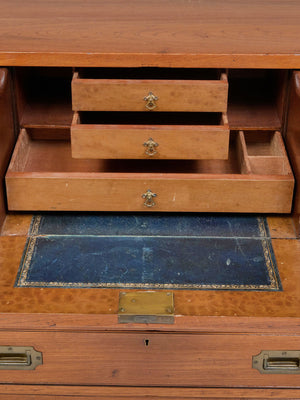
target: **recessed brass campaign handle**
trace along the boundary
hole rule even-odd
[[[0,370],[33,370],[39,365],[43,364],[43,360],[42,353],[37,351],[33,347],[11,346],[0,346]]]
[[[156,102],[159,98],[156,96],[150,91],[147,96],[144,97],[144,99],[146,102],[146,103],[145,107],[149,110],[151,111],[155,109],[157,106]]]
[[[149,138],[148,141],[144,142],[143,145],[145,148],[146,146],[145,154],[149,155],[150,156],[155,156],[153,155],[157,154],[156,147],[157,147],[160,145],[151,138]]]
[[[252,366],[256,369],[263,374],[300,374],[300,351],[262,351],[261,353],[253,357]]]
[[[156,204],[153,200],[153,198],[157,196],[157,194],[152,192],[149,188],[147,191],[147,192],[142,195],[142,198],[145,199],[144,205],[147,207],[152,207],[156,205]]]

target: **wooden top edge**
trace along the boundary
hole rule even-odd
[[[96,53],[74,52],[10,52],[0,51],[0,66],[35,66],[40,67],[44,66],[71,67],[162,67],[195,68],[252,68],[261,69],[265,68],[272,69],[296,69],[300,68],[300,54],[203,54],[198,54],[170,53],[166,54],[154,53]]]
[[[300,335],[300,322],[299,318],[287,317],[235,317],[193,316],[175,316],[175,323],[171,325],[167,324],[118,324],[117,315],[109,314],[96,315],[88,314],[44,314],[2,313],[0,319],[0,331],[19,330],[36,331],[47,330],[54,331],[72,331],[77,330],[105,332],[120,331],[130,331],[134,332],[145,331],[156,331],[165,332],[214,334],[227,333],[236,333],[273,334],[278,333],[287,335],[292,334]]]

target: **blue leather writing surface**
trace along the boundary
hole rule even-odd
[[[15,286],[36,287],[114,288],[204,289],[243,290],[282,290],[267,224],[265,218],[252,216],[202,216],[198,214],[175,215],[153,214],[55,215],[35,216],[25,248]]]

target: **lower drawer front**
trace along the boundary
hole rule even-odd
[[[289,369],[283,370],[281,374],[262,374],[252,366],[252,357],[257,355],[263,350],[279,350],[283,351],[300,349],[300,337],[245,335],[227,335],[189,334],[123,333],[39,332],[9,332],[0,334],[0,344],[12,346],[32,346],[43,354],[43,363],[34,370],[0,370],[0,383],[41,384],[139,386],[216,387],[269,387],[300,387],[299,374],[289,374]]]
[[[9,210],[64,211],[133,211],[196,212],[249,212],[272,213],[289,213],[291,208],[292,190],[291,182],[227,178],[229,179],[204,177],[192,179],[188,178],[175,179],[169,178],[149,178],[143,177],[135,179],[125,178],[95,178],[87,176],[83,179],[79,177],[70,178],[64,177],[44,177],[40,178],[30,177],[7,179],[7,190]]]
[[[273,156],[252,156],[253,151],[259,151],[249,142],[250,156],[247,155],[242,133],[234,137],[228,160],[175,161],[145,160],[138,161],[92,160],[77,160],[72,158],[70,144],[66,142],[32,140],[24,130],[19,138],[6,178],[8,205],[10,210],[123,211],[143,211],[147,210],[160,211],[243,212],[272,212],[289,213],[291,208],[294,182],[287,158],[283,153]],[[269,137],[273,141],[275,137],[280,141],[280,134]],[[269,142],[263,144],[265,148]]]

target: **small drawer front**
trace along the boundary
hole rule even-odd
[[[74,111],[141,111],[200,112],[226,112],[227,106],[228,83],[225,74],[222,74],[220,80],[138,80],[130,79],[126,80],[116,79],[80,79],[75,72],[72,83],[72,105]]]
[[[285,368],[283,359],[281,373],[263,374],[253,367],[253,358],[265,350],[275,349],[282,352],[292,351],[300,348],[300,337],[247,335],[175,334],[144,333],[64,332],[2,332],[0,336],[0,344],[6,346],[32,346],[43,355],[43,363],[34,370],[0,370],[0,383],[30,384],[130,386],[225,387],[299,387],[299,375],[290,373],[289,367]]]
[[[96,125],[80,124],[78,116],[75,115],[74,121],[71,128],[71,137],[72,157],[76,158],[95,159],[227,159],[228,155],[229,139],[229,129],[227,124],[211,126],[199,126],[145,125]],[[227,120],[225,115],[222,120]]]

